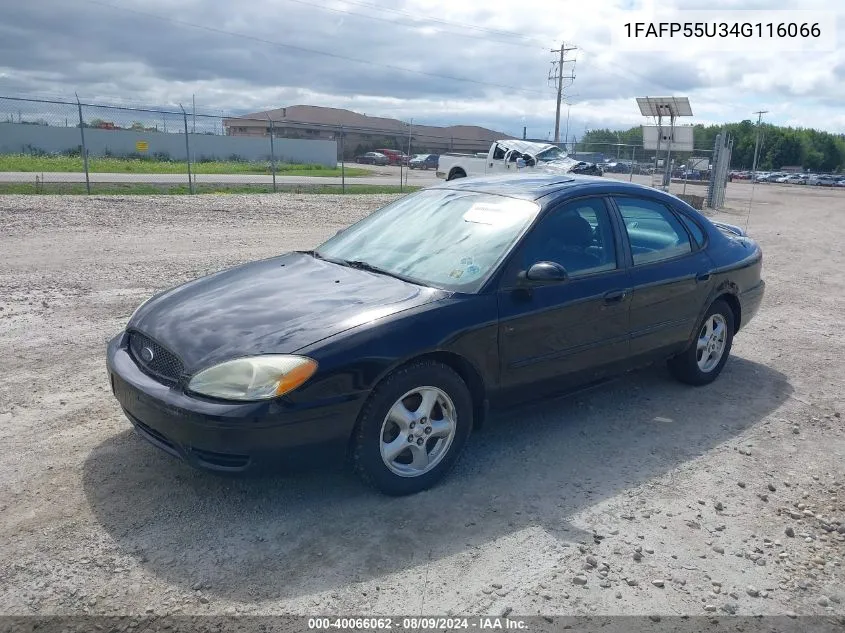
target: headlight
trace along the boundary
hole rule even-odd
[[[292,391],[308,380],[317,369],[317,362],[307,357],[288,355],[263,355],[232,360],[208,368],[196,374],[189,382],[188,389],[199,394],[229,400],[249,401],[271,399]]]

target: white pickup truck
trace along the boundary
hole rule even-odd
[[[506,139],[493,142],[487,154],[461,154],[449,153],[440,155],[436,176],[448,180],[459,178],[488,175],[514,173],[526,174],[537,173],[575,173],[595,175],[602,175],[601,169],[594,163],[579,161],[568,156],[565,151],[555,145],[512,139]]]

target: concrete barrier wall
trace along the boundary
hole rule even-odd
[[[184,160],[186,156],[185,134],[123,130],[108,130],[85,128],[86,145],[90,156],[142,154],[151,156],[162,153],[175,160]],[[81,142],[79,129],[75,127],[58,127],[12,123],[0,123],[0,154],[16,154],[33,152],[60,153],[79,149]],[[226,160],[236,155],[241,160],[262,161],[270,159],[270,137],[257,138],[199,134],[188,134],[192,160],[211,159]],[[273,143],[277,162],[317,164],[333,167],[337,165],[337,143],[333,140],[316,140],[275,138]],[[146,151],[139,151],[138,143],[146,143]]]

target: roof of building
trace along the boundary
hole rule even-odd
[[[305,105],[295,105],[288,107],[247,114],[235,119],[273,120],[271,121],[334,127],[343,126],[352,130],[357,130],[397,134],[408,133],[408,124],[400,120],[384,117],[375,117],[344,109]],[[431,137],[432,138],[491,141],[500,138],[514,138],[506,134],[479,126],[459,125],[442,127],[413,124],[412,133],[416,139]]]

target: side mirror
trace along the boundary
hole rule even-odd
[[[563,266],[555,262],[545,261],[534,263],[527,271],[522,271],[519,275],[520,281],[527,282],[531,285],[538,284],[563,282],[568,279],[567,273]]]
[[[517,167],[518,169],[525,168],[527,164],[525,160],[525,159],[521,157],[517,159]]]

